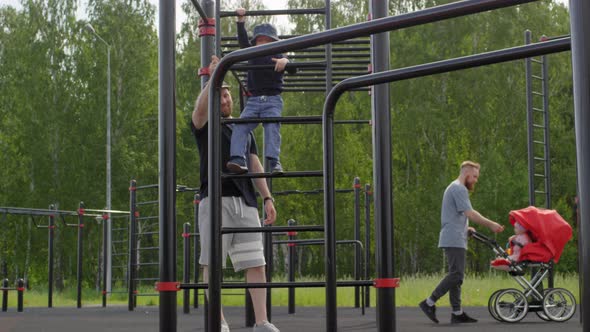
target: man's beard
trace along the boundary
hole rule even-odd
[[[475,185],[475,183],[470,181],[468,178],[465,182],[465,185],[467,189],[471,192],[474,191]]]

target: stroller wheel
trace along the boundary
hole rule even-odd
[[[496,311],[496,301],[498,294],[504,290],[505,289],[500,289],[493,292],[488,301],[488,310],[490,314],[494,319],[498,321],[503,322],[502,318],[500,317]]]
[[[504,289],[497,294],[494,307],[497,314],[503,321],[513,323],[520,321],[525,317],[528,311],[528,304],[526,296],[520,291],[516,289]]]
[[[561,288],[555,288],[547,291],[543,299],[543,308],[544,312],[551,320],[559,322],[564,322],[570,319],[574,315],[576,308],[576,302],[572,293],[565,289]]]

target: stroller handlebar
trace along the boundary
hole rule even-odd
[[[485,244],[491,248],[496,254],[498,256],[506,258],[508,255],[502,247],[493,239],[492,239],[485,235],[476,231],[473,231],[469,230],[467,234],[476,240]]]

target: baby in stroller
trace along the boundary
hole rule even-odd
[[[509,219],[515,230],[515,235],[510,238],[512,253],[507,253],[496,241],[476,232],[470,233],[473,238],[487,245],[493,250],[497,257],[490,265],[495,268],[507,271],[523,289],[523,291],[513,288],[496,290],[490,297],[488,303],[488,309],[493,318],[499,321],[514,323],[524,318],[529,311],[535,312],[539,318],[548,321],[567,321],[574,315],[576,308],[576,302],[572,293],[562,288],[543,288],[543,281],[552,271],[553,267],[559,260],[565,245],[572,236],[572,227],[554,210],[539,209],[531,206],[525,209],[510,211]],[[532,277],[529,281],[524,277],[529,268],[532,272]]]
[[[510,265],[514,262],[520,262],[520,253],[522,248],[532,242],[528,231],[518,222],[514,222],[514,235],[509,238],[509,248],[507,252],[510,255],[506,258],[500,257],[495,259],[491,262],[491,266],[496,269],[507,271],[511,270],[510,269]]]

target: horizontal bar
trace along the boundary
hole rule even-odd
[[[340,40],[332,42],[332,45],[370,45],[370,38],[366,37],[362,37],[356,38],[352,37],[344,40]],[[301,35],[279,35],[279,40],[284,40],[303,36]],[[222,36],[221,39],[223,41],[237,41],[237,36]],[[304,50],[309,49],[307,48],[301,48],[297,50]],[[312,45],[310,48],[316,46],[322,46],[318,44],[319,45]],[[235,44],[235,48],[239,48],[238,44]],[[222,44],[224,47],[228,44]]]
[[[326,61],[322,61],[320,62],[301,62],[297,63],[293,62],[287,64],[285,71],[295,68],[296,69],[311,68],[318,69],[322,69],[326,67]],[[267,69],[274,69],[276,65],[269,64],[271,65],[260,65],[240,64],[236,64],[231,67],[231,70],[236,71],[258,70]]]
[[[326,287],[326,281],[321,281],[319,282],[282,282],[260,283],[222,283],[221,288],[228,289],[260,288],[287,288],[291,287],[298,288],[311,288]],[[371,286],[375,283],[371,280],[362,280],[358,281],[339,281],[336,283],[338,287]],[[180,283],[180,289],[208,289],[208,284],[204,283]]]
[[[158,216],[147,216],[145,217],[137,217],[136,219],[137,221],[142,220],[150,220],[157,219],[160,217]]]
[[[222,119],[221,122],[222,124],[229,123],[275,123],[279,122],[283,124],[322,124],[322,116],[307,116],[303,117],[299,116],[294,116],[292,117],[280,117],[258,118],[240,118]],[[359,120],[351,119],[349,120],[336,120],[335,123],[338,124],[369,124],[371,120]]]
[[[148,205],[152,205],[159,204],[159,201],[157,200],[154,200],[150,201],[146,201],[140,202],[136,202],[136,206]]]
[[[221,234],[240,233],[259,233],[282,232],[287,232],[291,231],[304,232],[310,231],[311,232],[315,231],[320,232],[324,231],[324,225],[311,225],[309,226],[276,226],[268,227],[270,226],[262,227],[221,227]]]
[[[129,211],[113,210],[109,210],[93,209],[89,209],[85,208],[84,211],[87,212],[107,213],[118,214],[127,214],[131,213]]]
[[[305,191],[297,190],[288,190],[284,191],[272,192],[272,195],[275,196],[297,194],[318,194],[323,193],[324,189],[316,189],[314,190],[309,190]],[[338,193],[349,193],[354,192],[354,189],[336,189],[335,191]]]
[[[157,184],[152,184],[148,185],[136,186],[136,190],[141,190],[145,189],[158,188],[159,185]]]
[[[279,174],[270,173],[266,172],[262,173],[248,173],[237,175],[239,174],[222,174],[221,177],[222,179],[235,178],[286,178],[317,177],[323,177],[323,171],[294,171],[292,172],[286,172]]]
[[[322,239],[297,239],[295,240],[280,240],[274,241],[271,243],[276,244],[287,244],[308,245],[324,245],[326,240]],[[363,247],[362,242],[358,240],[338,240],[337,239],[336,244],[352,244],[359,245],[362,249]]]
[[[295,15],[318,14],[326,14],[326,8],[319,8],[317,9],[291,9],[269,10],[247,10],[244,16],[263,16],[286,15]],[[236,11],[221,11],[219,14],[221,18],[228,17],[234,17],[238,16]]]
[[[369,85],[374,85],[400,81],[415,78],[482,66],[521,59],[532,56],[568,51],[571,47],[569,39],[561,39],[541,43],[537,43],[489,52],[446,60],[414,66],[381,72],[363,76],[346,79],[335,86],[326,98],[325,108],[329,113],[333,112],[336,102],[340,95],[349,89],[363,87]]]

